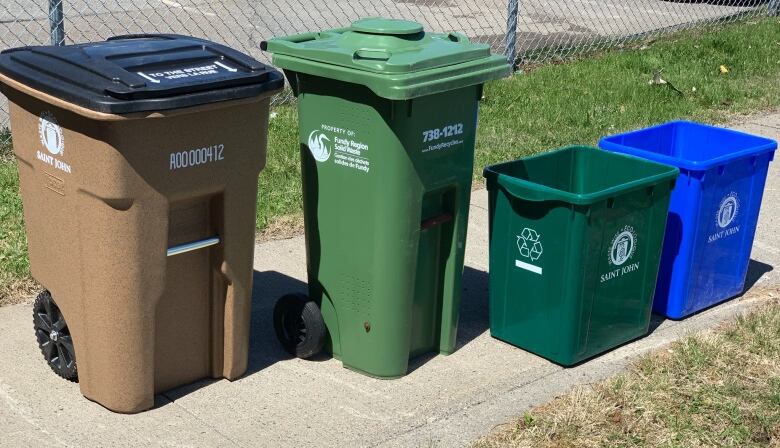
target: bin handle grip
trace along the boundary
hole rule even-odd
[[[309,32],[289,36],[282,38],[278,38],[273,42],[279,43],[283,45],[288,46],[292,44],[297,44],[306,42],[311,41],[316,39],[320,33],[316,32]],[[269,45],[269,41],[261,41],[260,46],[261,50],[267,51]]]
[[[368,62],[379,62],[388,61],[392,55],[389,51],[381,49],[373,49],[365,48],[356,50],[353,54],[353,60],[359,63]]]
[[[449,213],[444,213],[422,220],[420,226],[421,230],[426,230],[449,222],[453,220],[454,218],[453,214]]]
[[[307,42],[318,39],[321,36],[325,34],[340,34],[348,31],[352,28],[347,27],[343,28],[339,28],[327,31],[328,32],[309,32],[271,39],[271,41],[275,44],[286,47],[293,47],[298,44]],[[268,48],[270,41],[261,41],[260,46],[261,50],[268,51]]]
[[[221,240],[219,236],[212,237],[183,244],[170,247],[167,250],[167,256],[169,257],[205,248],[219,244]]]
[[[465,35],[457,32],[451,32],[445,37],[451,41],[457,43],[470,43],[470,42],[469,38]]]
[[[497,183],[504,189],[512,195],[520,199],[537,202],[552,200],[564,201],[571,202],[571,197],[560,191],[552,188],[508,176],[504,174],[498,174],[497,179]]]

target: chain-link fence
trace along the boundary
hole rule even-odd
[[[388,0],[356,1],[272,0],[268,1],[234,0],[2,0],[0,7],[0,49],[26,45],[75,43],[100,40],[119,34],[152,33],[173,33],[188,34],[224,43],[262,60],[269,58],[258,48],[262,40],[275,36],[343,26],[358,18],[370,16],[400,17],[424,23],[431,31],[459,31],[478,41],[487,43],[519,64],[556,60],[579,54],[596,51],[672,30],[697,26],[715,21],[724,22],[767,14],[777,14],[780,9],[780,0],[482,0]],[[0,128],[8,124],[4,105],[0,110]],[[285,95],[276,98],[277,102],[287,100]]]

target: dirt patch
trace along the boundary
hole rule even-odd
[[[42,290],[41,286],[31,279],[24,279],[20,280],[14,280],[0,288],[0,307],[15,304],[32,302],[37,294]]]
[[[302,214],[292,214],[274,218],[265,229],[257,235],[256,242],[260,243],[278,240],[289,239],[300,235],[304,233],[304,220]]]

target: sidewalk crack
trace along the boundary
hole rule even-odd
[[[226,440],[230,442],[233,446],[241,448],[247,448],[219,430],[215,427],[204,420],[174,399],[166,393],[160,393],[161,396],[170,401],[170,403],[178,407],[197,421],[204,425],[206,427],[212,430],[217,434]]]

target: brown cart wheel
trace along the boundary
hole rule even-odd
[[[315,302],[303,294],[289,294],[280,298],[275,305],[273,314],[274,326],[277,337],[286,351],[295,356],[302,359],[310,358],[320,352],[324,347],[327,330],[319,308]]]
[[[75,352],[72,339],[64,317],[54,301],[49,291],[44,291],[37,296],[33,308],[33,322],[37,340],[44,358],[51,369],[59,376],[70,381],[77,382],[78,380]]]

